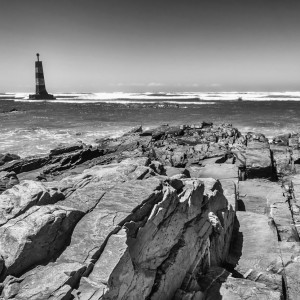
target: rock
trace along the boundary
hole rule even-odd
[[[63,248],[73,229],[76,224],[83,215],[82,212],[63,206],[48,205],[46,206],[37,206],[33,207],[20,216],[9,221],[4,225],[0,227],[0,253],[4,260],[5,264],[5,275],[18,275],[23,271],[36,264],[48,261],[54,256]]]
[[[72,152],[78,150],[83,149],[84,145],[85,144],[80,143],[76,145],[61,144],[59,145],[54,149],[50,151],[50,157],[56,155]]]
[[[162,164],[158,161],[152,161],[150,165],[148,166],[151,168],[158,174],[161,175],[164,173],[164,168]]]
[[[220,299],[220,289],[222,285],[227,279],[230,275],[230,274],[226,269],[219,267],[212,267],[206,272],[198,276],[197,281],[198,286],[197,290],[201,291],[202,298],[198,298],[201,299],[209,299],[213,300]]]
[[[288,146],[292,148],[297,149],[299,146],[299,136],[293,136],[289,138],[288,142]]]
[[[143,181],[133,181],[121,184],[117,186],[109,192],[104,195],[94,210],[82,218],[75,228],[70,245],[64,252],[58,261],[74,261],[89,264],[95,260],[99,254],[107,238],[111,234],[117,231],[124,222],[132,220],[141,220],[146,216],[149,209],[157,202],[161,200],[162,196],[162,186],[160,181],[155,179],[150,179]],[[136,207],[140,207],[139,211]]]
[[[253,212],[258,214],[262,214],[269,215],[270,213],[270,207],[272,203],[277,201],[274,199],[279,199],[279,201],[286,201],[285,197],[283,196],[283,192],[281,186],[277,183],[273,182],[263,179],[250,179],[248,180],[239,182],[239,198],[238,203],[239,209],[237,210],[244,211],[248,211]]]
[[[0,166],[3,165],[8,162],[20,159],[20,156],[19,156],[15,154],[5,153],[7,154],[0,154]]]
[[[45,165],[48,161],[48,156],[33,156],[35,157],[31,157],[23,159],[14,160],[0,167],[0,171],[9,171],[7,172],[13,171],[17,174],[24,172],[27,172],[40,168]]]
[[[195,300],[214,299],[279,299],[285,297],[296,300],[299,293],[297,276],[299,269],[300,180],[296,172],[300,172],[300,152],[297,145],[298,135],[294,134],[288,137],[286,146],[280,146],[280,142],[269,145],[264,135],[249,132],[245,137],[230,125],[195,124],[175,127],[165,125],[143,132],[130,132],[120,138],[99,140],[99,147],[91,147],[80,144],[59,146],[46,156],[28,158],[7,162],[0,169],[0,177],[5,190],[0,197],[0,249],[1,299],[67,299],[88,300],[105,299],[174,300],[185,299]],[[41,182],[24,180],[38,177]],[[16,181],[9,183],[8,177]]]
[[[300,187],[300,175],[298,174],[296,175],[295,175],[291,178],[291,182],[287,189],[289,193],[289,203],[292,214],[295,227],[298,233],[299,238],[300,236]]]
[[[20,278],[15,278],[11,276],[7,277],[4,283],[5,286],[1,295],[5,299],[11,299],[11,298],[23,300],[57,299],[65,299],[70,298],[72,289],[75,287],[86,268],[82,264],[76,263],[65,263],[59,264],[55,263],[51,263],[44,267],[37,267],[21,276]]]
[[[165,167],[164,168],[164,174],[169,177],[173,177],[174,175],[183,174],[189,177],[189,173],[187,169],[183,168],[178,168],[167,166]]]
[[[173,176],[168,180],[168,181],[171,187],[172,186],[175,190],[179,191],[183,188],[184,184],[182,180],[180,179],[185,179],[183,178],[187,177],[182,174],[178,174]]]
[[[288,142],[290,137],[291,137],[291,134],[289,133],[287,134],[279,135],[273,138],[273,143],[274,143],[281,146],[288,146]]]
[[[238,169],[236,165],[226,164],[210,164],[203,167],[197,166],[191,166],[187,168],[192,178],[208,178],[210,177],[216,179],[230,179],[237,180],[238,178]]]
[[[11,219],[15,218],[23,213],[33,206],[36,205],[42,205],[53,204],[65,197],[57,188],[47,188],[46,185],[39,182],[25,181],[20,184],[15,186],[8,190],[4,192],[0,195],[0,225],[4,224]]]
[[[299,277],[300,263],[300,246],[299,242],[280,242],[279,244],[280,246],[281,256],[284,268],[286,291],[287,289],[287,295],[288,299],[295,300],[299,298],[300,292],[300,281]]]
[[[13,187],[15,185],[19,184],[19,180],[16,174],[12,171],[13,172],[0,172],[0,194],[4,191],[8,189]]]
[[[284,196],[283,190],[280,195],[277,195],[268,199],[268,204],[270,207],[270,215],[272,218],[278,234],[280,241],[287,241],[291,242],[295,241],[299,241],[299,236],[293,218],[292,212],[291,210],[288,196]]]
[[[272,152],[274,163],[274,167],[276,170],[276,175],[281,178],[292,173],[293,173],[294,169],[292,162],[292,153],[289,149],[288,147],[284,146],[274,145],[270,145],[271,150]]]
[[[254,299],[265,300],[282,300],[282,295],[279,291],[275,291],[269,288],[264,284],[257,282],[252,281],[239,278],[235,278],[229,277],[226,282],[222,284],[220,291],[221,299],[226,300],[250,300]],[[207,300],[213,300],[217,298],[212,298],[208,297]]]
[[[152,206],[152,211],[141,227],[135,219],[136,226],[131,222],[125,223],[123,229],[114,233],[109,237],[106,245],[89,276],[80,283],[78,290],[75,294],[78,299],[90,299],[100,291],[104,292],[103,298],[112,299],[116,298],[131,299],[172,299],[176,292],[183,282],[188,282],[190,275],[189,270],[198,270],[199,266],[208,265],[209,239],[213,232],[212,227],[208,220],[208,211],[218,213],[227,209],[228,203],[222,193],[220,184],[212,179],[201,181],[186,179],[184,189],[179,195],[171,188],[165,189],[163,199]],[[206,211],[200,211],[204,201],[208,201]],[[230,224],[226,223],[228,218],[224,217],[224,228],[229,228]],[[215,239],[224,239],[224,230]],[[225,252],[221,258],[225,260]]]
[[[239,275],[254,281],[264,284],[273,290],[282,291],[282,276],[279,275],[282,268],[280,261],[280,251],[277,239],[276,231],[272,224],[269,220],[267,216],[257,214],[250,212],[237,211],[236,214],[237,216],[236,225],[230,250],[230,254],[227,261]]]
[[[246,174],[247,178],[263,177],[264,178],[272,178],[273,174],[273,168],[271,158],[271,154],[269,145],[266,141],[265,143],[261,142],[249,142],[246,149],[245,153],[245,157],[246,161],[245,164],[246,170]]]
[[[92,183],[80,188],[76,189],[70,196],[66,198],[62,198],[58,203],[59,205],[63,205],[69,207],[82,211],[83,213],[87,213],[93,209],[99,202],[105,193],[104,188],[102,191],[100,188],[99,184]]]
[[[143,125],[138,125],[140,126],[136,126],[131,129],[131,130],[126,133],[125,134],[125,135],[129,135],[135,133],[141,133],[143,131],[142,126]]]

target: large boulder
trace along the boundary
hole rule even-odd
[[[72,290],[78,283],[86,267],[81,264],[75,262],[73,263],[63,263],[59,264],[55,263],[49,263],[46,267],[41,266],[37,267],[32,270],[27,272],[19,278],[8,276],[4,282],[4,288],[1,295],[4,299],[34,300],[49,299],[70,299]]]
[[[5,164],[6,163],[11,161],[20,159],[20,156],[19,156],[15,154],[5,153],[7,154],[0,154],[0,166]]]
[[[245,153],[245,159],[246,177],[249,178],[263,177],[264,178],[271,178],[274,176],[273,171],[270,148],[269,144],[266,142],[259,142],[253,141],[248,143]]]
[[[49,188],[44,184],[40,182],[28,181],[24,181],[20,184],[16,185],[10,189],[7,190],[0,195],[0,225],[4,224],[11,219],[16,217],[20,215],[26,211],[30,208],[35,205],[42,205],[53,204],[65,197],[57,188]]]
[[[0,194],[4,191],[14,186],[15,185],[19,184],[19,180],[15,172],[10,172],[2,171],[4,172],[0,172]]]
[[[23,271],[36,264],[48,261],[54,256],[58,254],[64,247],[72,232],[76,224],[83,215],[83,213],[77,210],[62,206],[48,205],[46,206],[37,206],[33,207],[20,216],[10,220],[0,228],[0,255],[3,257],[5,265],[5,275],[18,275]]]
[[[121,228],[109,235],[106,243],[100,253],[91,272],[81,279],[78,290],[72,293],[79,299],[92,299],[96,296],[101,299],[171,299],[184,282],[190,282],[191,276],[195,276],[200,267],[209,264],[209,259],[213,264],[224,262],[226,257],[226,245],[222,242],[230,240],[233,222],[234,212],[223,194],[220,183],[212,179],[183,179],[184,185],[180,194],[171,188],[165,188],[163,197],[157,203],[152,203],[152,207],[144,219],[130,217]],[[218,249],[210,249],[210,239],[213,245],[211,248],[218,247]],[[103,203],[104,196],[99,204]],[[217,214],[222,220],[218,220]]]
[[[89,214],[85,215],[75,228],[72,236],[71,243],[61,256],[58,261],[75,261],[89,265],[96,259],[109,235],[119,230],[122,225],[127,221],[142,221],[149,213],[154,205],[162,199],[162,184],[160,180],[154,178],[142,181],[138,180],[130,181],[117,185],[110,191],[106,192],[97,205]]]

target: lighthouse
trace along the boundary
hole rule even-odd
[[[48,94],[48,93],[46,89],[44,75],[42,61],[39,60],[39,53],[37,53],[37,60],[35,63],[35,72],[36,86],[36,90],[35,94],[31,94],[29,95],[29,99],[42,100],[55,99],[55,98],[52,94]]]

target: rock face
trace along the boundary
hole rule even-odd
[[[299,238],[300,212],[299,137],[291,134],[275,138],[271,144],[262,134],[249,133],[244,135],[227,123],[219,126],[204,122],[198,125],[164,126],[145,131],[139,126],[118,139],[99,139],[97,147],[90,147],[84,144],[60,145],[46,156],[5,161],[0,168],[0,290],[0,299],[39,300],[43,299],[112,300],[169,300],[268,299],[299,300],[300,245]]]
[[[0,166],[5,164],[6,163],[11,161],[20,159],[20,157],[19,156],[14,154],[7,153],[5,154],[0,154]]]
[[[83,214],[79,211],[62,206],[49,205],[45,206],[37,206],[33,207],[20,216],[9,221],[0,228],[0,254],[4,261],[5,270],[2,275],[18,275],[29,267],[37,263],[41,263],[45,260],[49,260],[61,250],[65,245],[66,240],[71,233],[75,225]]]

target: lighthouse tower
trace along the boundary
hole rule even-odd
[[[35,63],[35,70],[36,88],[36,92],[35,94],[31,94],[29,95],[29,99],[41,100],[54,99],[55,99],[53,95],[49,94],[48,93],[46,89],[45,83],[44,76],[42,61],[39,60],[39,53],[37,53],[37,60]]]

